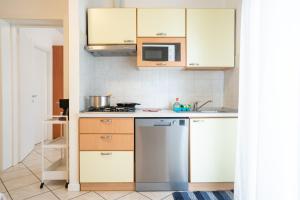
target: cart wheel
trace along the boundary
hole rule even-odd
[[[65,188],[68,188],[69,183],[67,182],[66,181]]]
[[[42,189],[44,185],[43,181],[40,185],[40,189]]]

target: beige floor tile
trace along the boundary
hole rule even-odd
[[[40,160],[41,159],[41,155],[38,153],[34,151],[32,151],[29,155],[24,158],[23,162],[28,161],[26,162],[33,160]]]
[[[39,180],[33,175],[27,175],[29,176],[25,176],[15,179],[14,179],[4,182],[4,184],[6,187],[8,191],[10,191],[14,189],[19,188],[33,184],[39,182]]]
[[[0,192],[3,193],[7,192],[4,186],[0,180]]]
[[[100,194],[99,195],[103,197],[107,200],[114,200],[119,199],[119,198],[134,192],[130,191],[100,191],[96,193]]]
[[[34,160],[29,162],[23,163],[32,171],[41,171],[42,169],[42,164],[41,162],[43,161],[39,160]],[[49,165],[52,163],[47,160],[45,160],[44,163],[45,167],[49,166]]]
[[[4,193],[4,195],[6,199],[7,200],[12,200],[8,193]]]
[[[39,180],[43,179],[42,178],[42,172],[40,171],[36,171],[32,173],[34,174],[34,175],[38,177]]]
[[[171,194],[173,193],[171,192],[140,192],[141,194],[148,197],[153,200],[160,200],[170,195]]]
[[[168,196],[162,199],[163,200],[174,200],[173,196],[171,195]]]
[[[40,154],[42,153],[42,149],[40,145],[34,148],[35,153],[36,152]]]
[[[106,200],[94,192],[90,192],[86,194],[84,194],[73,199],[76,200]]]
[[[42,146],[41,145],[41,141],[40,143],[35,144],[35,148],[38,147]]]
[[[118,199],[119,200],[149,200],[149,198],[140,194],[136,192],[132,192],[134,193],[131,193],[125,196]]]
[[[29,200],[58,200],[58,199],[55,195],[50,192],[47,192],[42,194],[26,199]]]
[[[53,191],[57,197],[58,196],[61,200],[65,200],[74,198],[83,194],[88,193],[86,192],[80,192],[68,191],[67,189],[63,188],[55,190],[53,190]]]
[[[42,163],[41,159],[37,159],[35,160],[24,160],[23,163],[25,165],[29,168],[32,169],[30,168],[34,168],[38,166],[41,166],[41,161]],[[46,163],[49,161],[44,162]]]
[[[3,181],[7,181],[13,179],[18,178],[29,175],[33,174],[28,170],[29,169],[24,168],[16,171],[11,171],[2,173],[1,178]]]
[[[66,181],[62,180],[55,180],[53,181],[45,181],[45,185],[51,190],[54,190],[65,187],[65,185]]]
[[[26,168],[23,163],[18,163],[18,164],[3,171],[5,172],[2,173],[7,172],[11,172],[20,170]]]
[[[29,185],[24,187],[13,190],[12,190],[9,192],[11,196],[14,200],[20,200],[35,196],[46,192],[49,191],[45,186],[43,189],[40,189],[40,183],[36,183],[36,184]]]

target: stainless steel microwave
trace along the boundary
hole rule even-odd
[[[156,66],[185,66],[185,38],[137,38],[137,66],[141,67]]]

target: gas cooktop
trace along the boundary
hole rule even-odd
[[[114,106],[111,106],[107,107],[99,107],[101,108],[90,107],[85,111],[89,112],[135,112],[135,107],[128,107]]]

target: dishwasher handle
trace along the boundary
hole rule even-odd
[[[155,127],[163,127],[170,126],[173,124],[170,122],[166,123],[159,123],[152,125]]]

